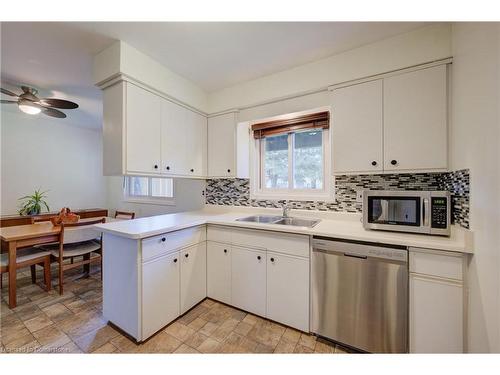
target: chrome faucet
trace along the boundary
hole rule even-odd
[[[289,217],[289,213],[292,207],[290,203],[290,202],[285,200],[284,202],[283,200],[282,213],[282,217],[286,218]]]

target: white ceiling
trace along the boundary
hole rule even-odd
[[[7,83],[19,84],[26,83],[39,88],[42,96],[53,96],[77,102],[80,106],[78,110],[67,111],[68,121],[80,125],[99,128],[102,116],[101,93],[92,84],[91,70],[92,56],[118,39],[122,40],[155,59],[173,71],[192,81],[209,92],[280,71],[424,26],[428,23],[405,23],[333,22],[313,23],[309,22],[281,23],[185,23],[163,22],[159,23],[107,22],[85,23],[2,23],[1,38],[1,69],[3,86],[12,89]],[[2,110],[10,106],[2,104]]]

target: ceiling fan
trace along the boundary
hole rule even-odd
[[[18,98],[15,100],[1,100],[1,103],[6,104],[17,104],[20,110],[28,114],[35,114],[42,113],[49,116],[59,118],[65,118],[66,114],[54,108],[65,109],[74,109],[78,108],[78,104],[65,100],[53,98],[43,98],[41,99],[36,96],[38,92],[36,89],[26,86],[20,86],[24,93],[18,95],[4,88],[0,88],[1,93]]]

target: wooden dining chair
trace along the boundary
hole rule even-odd
[[[16,251],[16,269],[22,268],[30,266],[31,272],[32,283],[36,284],[36,265],[41,265],[44,269],[44,282],[46,291],[51,290],[51,269],[50,271],[51,256],[50,252],[36,247],[31,247],[22,249]],[[8,273],[9,267],[9,262],[8,253],[2,253],[0,256],[0,288],[3,288],[3,274]],[[36,221],[32,216],[30,219],[32,225]]]
[[[59,265],[58,275],[59,281],[59,293],[63,295],[64,275],[64,271],[78,267],[83,266],[84,272],[88,273],[90,270],[90,263],[99,262],[101,266],[101,280],[102,278],[102,233],[95,237],[96,230],[90,227],[95,224],[104,223],[106,218],[101,218],[96,220],[79,222],[75,223],[61,224],[61,230],[59,234],[59,239],[57,244],[45,245],[39,247],[50,252],[53,258]],[[71,263],[64,263],[65,259],[78,257],[82,256],[82,260]],[[78,228],[79,232],[70,233],[69,228]],[[69,238],[70,243],[64,243],[66,237],[73,237],[75,238]],[[76,239],[79,242],[72,242]]]
[[[135,212],[134,212],[116,211],[114,217],[118,219],[129,220],[134,219],[135,217]]]

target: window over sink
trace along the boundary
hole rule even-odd
[[[175,205],[174,196],[173,178],[162,178],[138,176],[125,176],[123,189],[124,195],[124,199],[129,202],[144,203],[167,205]]]
[[[330,149],[329,112],[323,110],[323,112],[303,112],[260,121],[252,126],[255,142],[251,155],[251,198],[258,199],[275,199],[316,200],[331,201],[333,197],[330,175]]]

